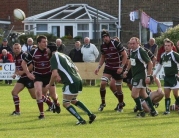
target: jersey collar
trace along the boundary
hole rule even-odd
[[[137,50],[141,47],[140,46],[136,49],[131,51],[134,52],[139,51]]]
[[[174,51],[172,50],[168,53],[165,52],[165,55],[169,55]]]

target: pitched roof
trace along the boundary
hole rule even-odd
[[[102,20],[117,20],[117,18],[111,15],[101,11],[92,7],[87,5],[88,4],[67,4],[67,5],[51,10],[32,16],[28,17],[24,20],[24,22],[29,21],[49,20],[72,20],[91,19],[97,18],[99,21]]]

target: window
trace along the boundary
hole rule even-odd
[[[36,30],[39,31],[47,31],[47,24],[37,24],[36,28],[37,26]]]
[[[78,24],[77,28],[79,29],[77,30],[89,30],[89,24]]]
[[[78,31],[77,36],[80,36],[84,38],[85,37],[89,37],[89,32],[79,32]]]
[[[33,25],[30,25],[30,30],[33,30]]]
[[[117,32],[109,32],[109,35],[112,37],[117,36],[116,33]]]
[[[116,30],[116,25],[114,24],[109,24],[109,30]]]
[[[46,32],[38,32],[35,34],[40,35],[44,35],[48,33]]]
[[[25,30],[29,30],[29,25],[25,25]]]
[[[108,30],[108,24],[102,24],[101,26],[101,30],[104,29]]]
[[[80,36],[84,38],[85,37],[89,37],[89,24],[78,24],[77,27],[78,33],[77,31],[77,36]]]

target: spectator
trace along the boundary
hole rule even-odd
[[[2,54],[0,54],[0,63],[12,63],[13,62],[13,58],[12,54],[8,53],[6,49],[3,49],[2,52]],[[12,80],[5,80],[5,84],[13,85],[12,84]]]
[[[33,39],[32,38],[28,38],[27,40],[27,44],[22,46],[22,51],[27,53],[30,52],[33,47]]]
[[[83,54],[83,61],[86,62],[95,62],[99,55],[99,51],[98,50],[94,44],[90,43],[90,39],[87,37],[85,37],[84,40],[84,44],[81,49],[81,53]]]
[[[2,44],[0,48],[0,54],[1,54],[3,49],[6,49],[7,51],[8,52],[12,54],[13,54],[12,49],[8,44],[8,40],[5,38],[4,37]]]
[[[99,51],[98,50],[94,44],[90,43],[90,39],[87,37],[85,37],[84,40],[84,44],[81,49],[81,53],[83,54],[83,61],[86,62],[95,62],[99,55]],[[86,80],[86,84],[91,85],[95,85],[95,80]]]
[[[56,39],[57,51],[62,53],[67,54],[67,50],[65,45],[63,44],[61,39]]]
[[[69,56],[72,60],[74,62],[83,62],[83,56],[81,52],[81,42],[80,41],[76,41],[75,44],[75,48],[74,48],[70,51]]]
[[[155,42],[155,39],[154,38],[150,38],[148,43],[143,45],[145,46],[144,47],[148,49],[153,53],[155,57],[157,57],[158,51],[158,46]]]
[[[164,45],[163,45],[159,48],[157,58],[157,62],[159,62],[162,54],[165,52]],[[173,44],[172,49],[173,51],[177,52],[177,50],[175,46]],[[170,39],[166,38],[165,40],[164,38],[164,43],[168,41],[170,41]]]

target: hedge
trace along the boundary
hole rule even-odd
[[[172,42],[173,40],[173,42],[175,46],[176,44],[179,39],[179,25],[176,26],[172,28],[169,28],[166,32],[161,34],[161,36],[155,38],[156,40],[156,42],[159,47],[163,45],[163,41],[165,38],[169,38]]]

